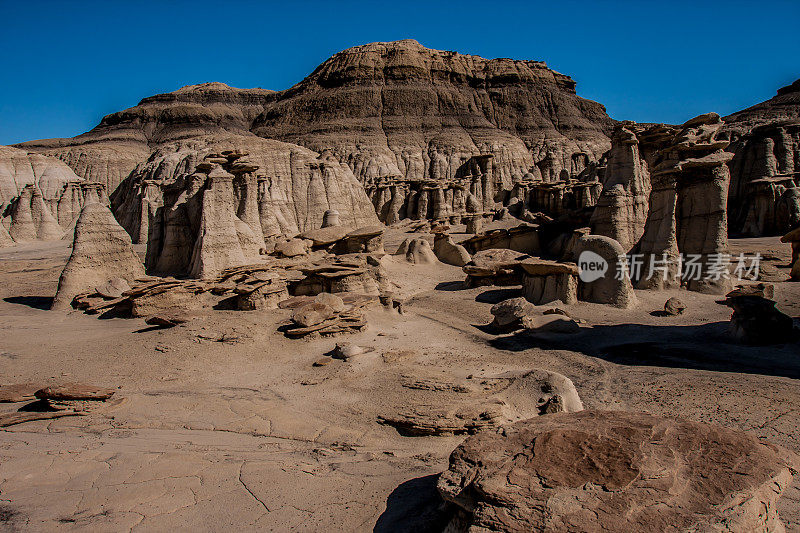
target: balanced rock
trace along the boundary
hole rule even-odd
[[[53,309],[62,309],[67,307],[76,295],[104,284],[114,278],[121,278],[129,282],[145,275],[144,267],[132,246],[130,237],[116,221],[110,210],[100,203],[89,203],[83,209],[76,225],[71,255],[60,277],[57,292],[53,302]]]
[[[641,531],[784,531],[776,509],[776,500],[789,485],[797,468],[795,456],[782,449],[759,441],[754,435],[707,424],[618,411],[582,411],[571,413],[557,413],[518,422],[498,432],[485,432],[469,438],[451,454],[449,468],[439,477],[438,488],[443,498],[460,508],[447,530],[455,532],[478,531],[611,531],[618,532]]]

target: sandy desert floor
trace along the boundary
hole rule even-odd
[[[367,331],[345,337],[289,340],[276,330],[289,317],[289,310],[241,312],[215,311],[172,329],[152,329],[140,319],[100,319],[75,311],[65,314],[47,310],[69,250],[66,242],[14,247],[0,251],[0,382],[49,384],[73,381],[116,388],[123,402],[84,416],[25,423],[0,430],[0,531],[51,530],[134,531],[254,529],[281,531],[434,531],[447,519],[436,500],[434,480],[463,436],[402,437],[395,428],[377,423],[378,417],[416,407],[424,409],[481,397],[487,379],[507,371],[541,368],[558,372],[572,379],[586,407],[645,411],[740,428],[800,453],[800,346],[796,344],[754,348],[733,344],[725,334],[730,312],[716,297],[680,291],[638,292],[640,306],[628,311],[584,302],[569,307],[570,314],[585,321],[579,334],[493,334],[487,330],[491,304],[519,294],[515,287],[460,288],[464,275],[457,267],[391,263],[390,275],[410,297],[403,315],[376,308],[370,311]],[[340,339],[372,349],[351,361],[311,366]],[[770,252],[787,264],[790,250],[773,238],[732,241],[732,251]],[[780,500],[780,513],[789,531],[800,531],[800,491],[794,486]],[[800,315],[800,284],[776,283],[777,307],[793,317]],[[688,307],[681,317],[651,316],[671,296],[678,296]],[[17,409],[19,404],[0,404],[0,413]]]

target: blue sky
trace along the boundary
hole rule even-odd
[[[402,1],[393,2],[300,2],[120,1],[94,2],[0,0],[2,64],[0,68],[0,145],[32,139],[73,136],[93,128],[105,114],[136,105],[141,98],[196,83],[216,80],[238,87],[260,87],[281,90],[297,82],[333,53],[348,47],[369,42],[412,38],[429,47],[485,56],[540,60],[577,80],[578,95],[602,102],[614,119],[678,123],[703,112],[714,111],[724,115],[772,97],[777,89],[800,77],[800,0],[653,2],[647,0],[608,2],[553,1],[543,2],[464,1],[449,3]]]

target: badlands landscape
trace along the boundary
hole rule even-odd
[[[800,80],[776,90],[775,97],[725,117],[710,111],[678,125],[613,120],[602,104],[579,97],[574,79],[533,60],[492,59],[427,48],[413,40],[358,45],[334,55],[286,90],[238,89],[219,82],[187,86],[107,116],[87,134],[0,147],[0,531],[428,531],[432,532],[591,531],[800,531],[800,403]]]

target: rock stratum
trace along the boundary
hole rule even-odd
[[[347,165],[362,184],[386,177],[415,180],[452,178],[469,173],[469,158],[483,154],[494,155],[497,180],[509,186],[513,178],[528,175],[552,181],[578,175],[586,166],[595,161],[610,147],[607,135],[613,124],[602,105],[576,96],[574,80],[548,68],[544,62],[485,58],[425,48],[413,40],[358,46],[336,54],[294,87],[278,92],[260,89],[236,89],[217,82],[185,87],[177,91],[146,98],[135,107],[106,116],[96,128],[75,138],[32,141],[20,145],[63,160],[85,179],[105,184],[110,193],[161,145],[205,135],[254,135],[301,145],[319,153],[329,151]]]

